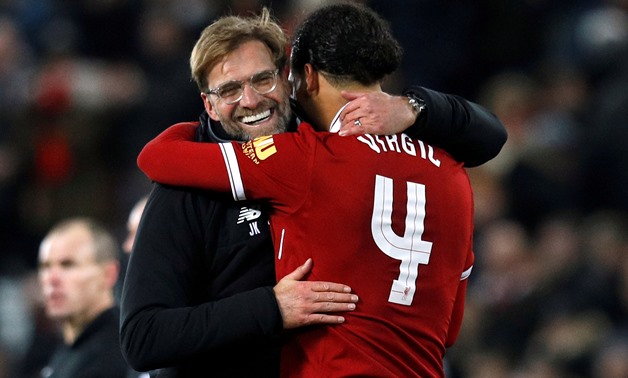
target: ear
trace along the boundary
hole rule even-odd
[[[208,114],[210,118],[216,121],[219,121],[219,118],[214,106],[210,100],[210,96],[205,93],[201,92],[200,95],[202,99],[204,106],[204,107]]]
[[[306,87],[306,89],[310,95],[319,91],[319,79],[318,72],[314,69],[312,65],[307,62],[304,66],[304,72]]]
[[[120,267],[119,263],[114,261],[104,263],[103,267],[105,274],[105,279],[108,287],[114,287],[119,277],[120,271]]]

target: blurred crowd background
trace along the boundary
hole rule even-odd
[[[476,198],[476,264],[470,280],[465,319],[459,341],[446,355],[449,377],[628,377],[628,43],[628,0],[374,0],[365,2],[389,20],[406,53],[401,70],[386,83],[386,90],[397,94],[409,83],[467,97],[493,111],[507,127],[510,136],[499,157],[481,167],[469,169]],[[190,79],[188,57],[199,32],[215,18],[228,13],[247,15],[267,4],[289,33],[304,14],[324,1],[310,0],[0,0],[0,377],[34,377],[57,335],[42,314],[35,277],[38,244],[54,222],[72,215],[89,215],[104,221],[123,241],[127,214],[135,202],[150,190],[150,184],[139,172],[134,161],[142,145],[173,122],[196,120],[203,108],[196,87]]]

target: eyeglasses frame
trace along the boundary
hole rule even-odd
[[[276,89],[278,80],[277,78],[279,70],[278,68],[274,70],[264,70],[256,73],[252,75],[247,81],[233,80],[224,83],[212,89],[209,89],[203,93],[207,95],[216,95],[219,99],[223,101],[228,105],[232,105],[240,101],[244,94],[244,88],[247,83],[258,94],[262,95],[270,93]],[[273,76],[274,83],[271,89],[265,92],[259,92],[253,84],[253,78],[259,75],[263,74],[268,72],[272,72]],[[230,101],[225,100],[219,93],[224,86],[232,83],[239,83],[241,92],[237,99]]]

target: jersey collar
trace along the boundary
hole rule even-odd
[[[348,105],[348,102],[340,108],[335,116],[332,121],[329,128],[329,132],[336,133],[340,130],[341,124],[340,118],[340,114],[344,108]]]

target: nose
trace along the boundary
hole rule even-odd
[[[50,266],[41,270],[40,269],[39,275],[40,281],[49,285],[50,286],[54,285],[59,281],[61,273],[61,270],[57,267]]]
[[[240,101],[240,106],[252,109],[256,108],[261,99],[262,95],[258,93],[248,84],[244,85],[242,97]]]

